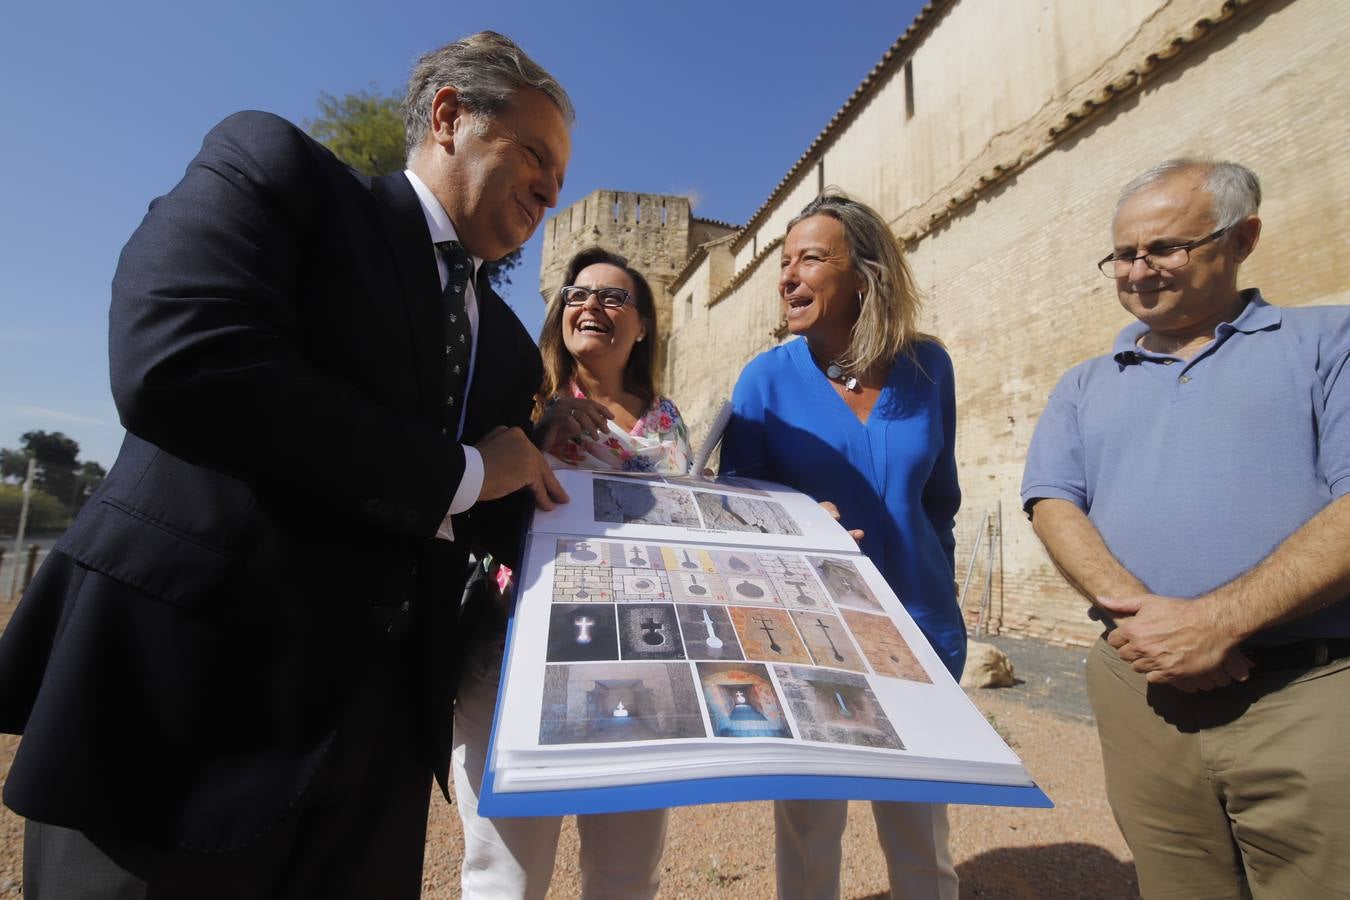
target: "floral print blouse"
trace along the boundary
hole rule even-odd
[[[609,430],[596,439],[579,435],[552,447],[549,452],[567,465],[590,469],[631,471],[678,475],[687,475],[692,457],[687,429],[674,403],[668,398],[657,395],[648,411],[627,432],[613,421],[609,421]],[[584,394],[574,383],[569,386],[573,397],[585,399]]]

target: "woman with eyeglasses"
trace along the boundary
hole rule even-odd
[[[586,468],[686,474],[691,459],[687,431],[673,402],[655,392],[656,315],[651,291],[644,277],[618,256],[598,247],[579,252],[568,264],[564,285],[546,315],[539,343],[545,369],[545,381],[537,398],[536,444],[569,465]]]
[[[585,468],[686,474],[691,456],[687,431],[674,404],[655,390],[656,313],[647,280],[620,256],[598,247],[580,251],[567,265],[563,287],[550,304],[539,340],[546,376],[536,399],[535,443],[563,464]],[[456,797],[466,843],[460,876],[464,898],[542,898],[547,891],[553,871],[562,817],[486,818],[477,815],[477,803],[498,688],[505,633],[504,619],[480,621],[475,630],[455,703],[453,763]],[[625,813],[578,815],[582,898],[651,898],[657,893],[668,811],[660,809]]]

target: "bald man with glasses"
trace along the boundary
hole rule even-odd
[[[1238,271],[1261,237],[1259,181],[1249,169],[1233,163],[1181,158],[1157,165],[1124,187],[1112,224],[1113,251],[1098,262],[1134,321],[1121,332],[1109,354],[1079,364],[1060,379],[1039,422],[1029,452],[1021,495],[1034,527],[1064,577],[1093,604],[1091,613],[1108,627],[1088,661],[1088,686],[1100,733],[1109,801],[1134,856],[1144,897],[1350,897],[1350,768],[1342,743],[1350,717],[1350,464],[1350,306],[1283,308],[1269,304],[1256,289],[1238,290]]]

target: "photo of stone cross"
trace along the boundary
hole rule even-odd
[[[585,615],[579,615],[572,620],[577,628],[576,642],[579,644],[589,644],[591,641],[591,629],[595,624],[595,620]]]
[[[862,656],[853,642],[843,621],[837,617],[830,614],[792,610],[790,614],[805,642],[815,665],[858,672],[866,672],[867,668]]]
[[[662,659],[685,659],[685,653],[674,606],[670,604],[625,604],[617,607],[619,636],[620,659],[629,660]]]
[[[664,624],[657,622],[649,616],[646,620],[640,623],[640,627],[643,632],[642,637],[643,642],[650,646],[662,646],[667,643],[667,639],[663,632]]]
[[[619,659],[615,607],[611,604],[582,604],[554,603],[550,608],[549,632],[546,659],[551,662],[615,660]]]
[[[676,609],[685,645],[686,655],[689,659],[718,660],[738,660],[744,658],[741,646],[725,606],[713,605],[677,604]]]
[[[732,606],[727,609],[747,660],[811,664],[812,658],[796,627],[786,611],[778,608],[760,608]]]

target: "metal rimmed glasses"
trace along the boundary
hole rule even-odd
[[[1226,226],[1198,240],[1170,246],[1161,247],[1139,253],[1114,253],[1104,258],[1097,263],[1098,268],[1104,276],[1113,279],[1127,276],[1136,261],[1142,259],[1147,267],[1159,272],[1175,270],[1185,266],[1189,261],[1190,252],[1197,248],[1220,239],[1232,226]]]

